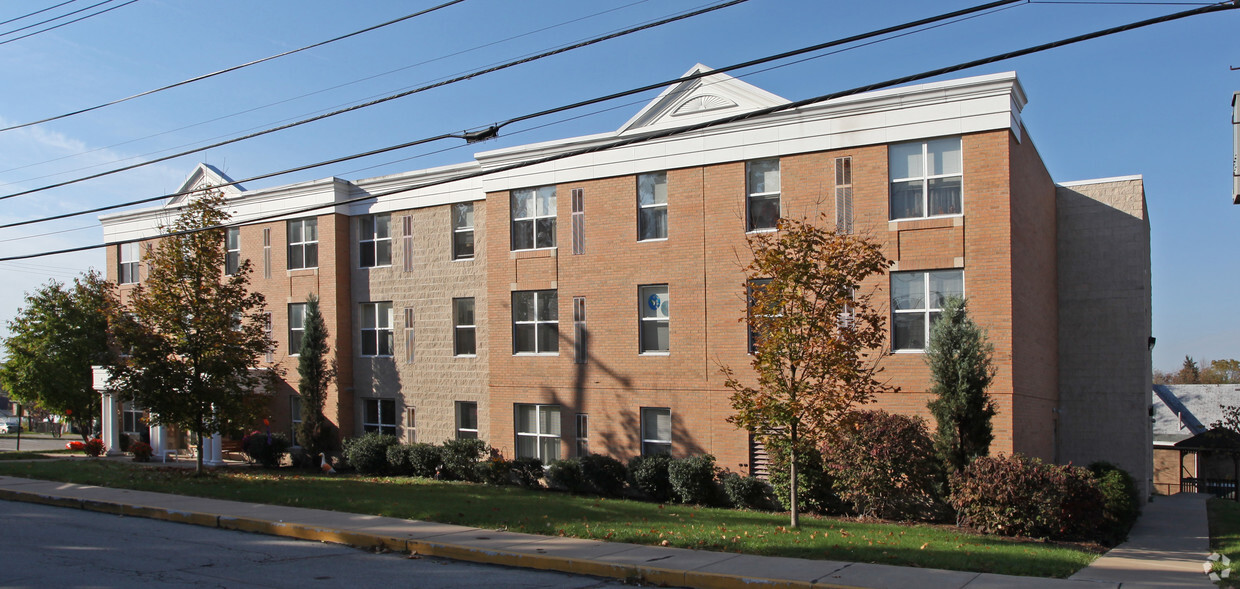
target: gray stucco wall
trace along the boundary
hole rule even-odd
[[[1150,232],[1142,179],[1135,177],[1057,187],[1057,226],[1059,302],[1059,379],[1060,395],[1057,460],[1084,466],[1101,459],[1125,468],[1139,484],[1143,497],[1149,494],[1152,481],[1152,430],[1149,412],[1152,384],[1149,339],[1152,334]]]

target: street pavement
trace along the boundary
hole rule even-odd
[[[22,433],[20,441],[20,451],[41,452],[63,449],[68,442],[75,440],[81,440],[80,435],[64,436],[58,439],[47,435]],[[14,434],[0,436],[0,452],[17,450],[18,437]]]
[[[1204,572],[1184,565],[1189,562],[1204,562],[1208,553],[1199,539],[1208,537],[1204,498],[1161,499],[1147,506],[1129,541],[1098,560],[1099,567],[1080,578],[1051,579],[844,562],[756,556],[523,534],[393,518],[199,498],[8,477],[0,477],[0,500],[24,501],[264,534],[490,564],[567,572],[671,586],[727,588],[754,587],[793,587],[971,589],[1010,588],[1031,589],[1132,589],[1136,587],[1203,587]],[[1175,523],[1176,533],[1168,533],[1165,525],[1156,522]]]

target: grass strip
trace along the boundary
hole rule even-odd
[[[749,554],[836,560],[1016,575],[1065,578],[1095,559],[1098,552],[1082,546],[1010,539],[971,533],[950,526],[860,522],[846,518],[804,517],[800,528],[790,529],[784,514],[577,496],[561,493],[402,477],[327,476],[291,470],[218,469],[205,476],[195,476],[185,468],[147,466],[117,461],[58,461],[0,464],[0,474],[83,484],[430,521],[518,532]]]

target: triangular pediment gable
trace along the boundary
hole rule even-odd
[[[698,78],[684,80],[667,88],[617,131],[619,135],[678,127],[734,115],[788,103],[786,99],[722,73],[715,73]],[[698,63],[681,77],[714,71]]]
[[[175,193],[183,193],[210,187],[215,187],[227,197],[239,195],[245,190],[239,185],[230,185],[233,181],[230,177],[210,164],[200,163],[187,177]],[[169,200],[167,204],[172,205],[184,202],[195,195],[195,192],[190,194],[181,194]]]

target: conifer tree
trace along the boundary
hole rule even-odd
[[[297,433],[299,442],[307,456],[313,457],[332,449],[332,433],[328,422],[323,412],[328,388],[335,379],[336,373],[334,362],[329,366],[326,358],[329,348],[327,343],[328,331],[320,311],[319,300],[313,293],[307,296],[303,336],[300,347],[298,364],[301,422]]]
[[[928,405],[937,423],[934,447],[949,472],[958,472],[976,457],[987,455],[993,437],[991,420],[996,413],[995,405],[986,392],[996,373],[993,363],[993,345],[989,343],[985,333],[968,315],[966,300],[951,296],[944,304],[942,312],[932,326],[925,356],[934,383],[931,389],[934,398]]]

